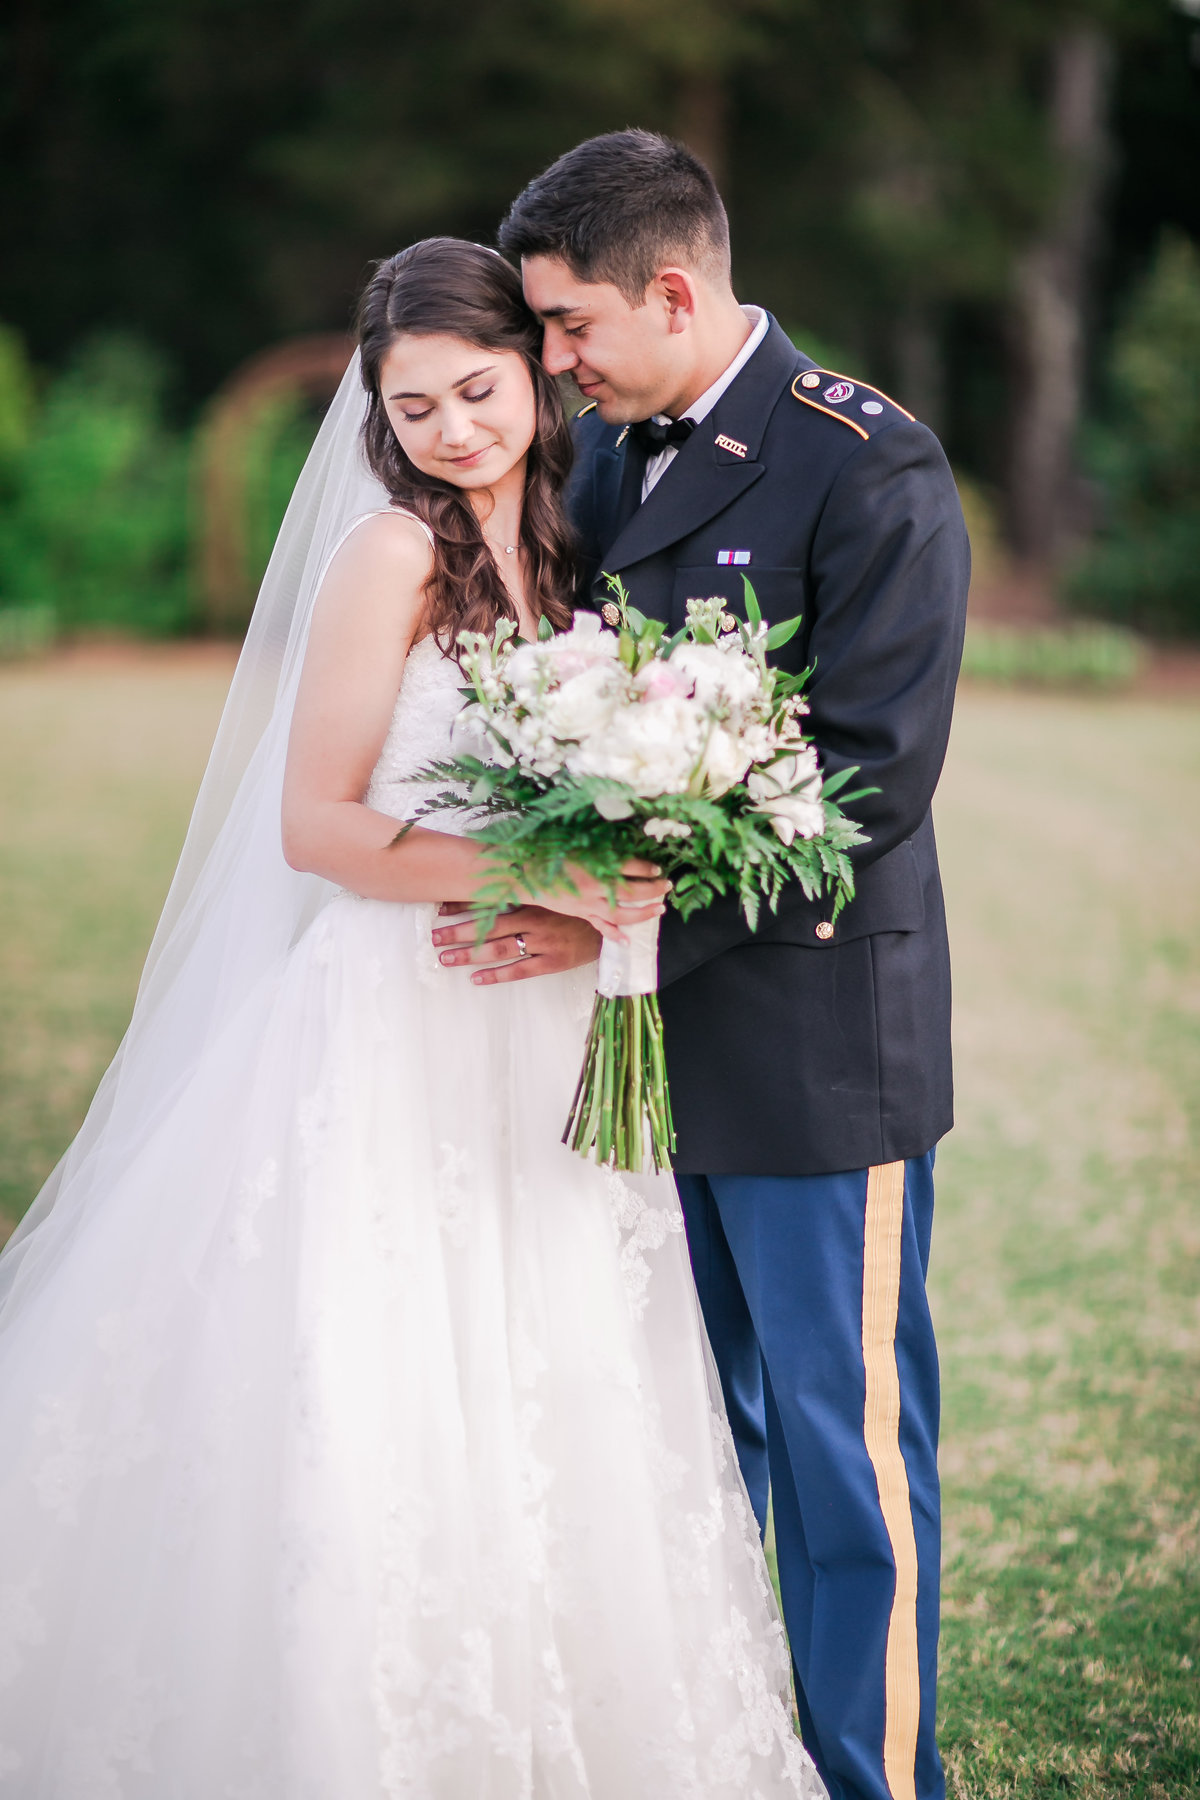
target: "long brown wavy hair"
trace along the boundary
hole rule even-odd
[[[429,627],[448,654],[461,630],[489,630],[500,617],[516,620],[516,610],[466,492],[415,467],[399,444],[385,411],[380,386],[380,365],[400,335],[448,335],[492,352],[518,352],[524,359],[534,387],[537,426],[528,454],[520,536],[530,608],[559,629],[570,624],[574,540],[560,499],[572,459],[572,441],[557,387],[540,362],[541,327],[525,303],[518,274],[498,253],[466,241],[441,237],[422,240],[380,264],[363,292],[356,321],[363,383],[370,398],[363,437],[368,461],[394,502],[426,521],[434,535],[434,567],[427,586]]]

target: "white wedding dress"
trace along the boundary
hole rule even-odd
[[[336,895],[222,1029],[127,1166],[115,1167],[13,1319],[0,1315],[0,1796],[32,1800],[765,1800],[825,1794],[791,1727],[786,1648],[707,1352],[673,1183],[601,1172],[560,1145],[590,1008],[591,970],[483,989],[437,964],[430,942],[434,908]],[[412,771],[447,748],[462,676],[428,638],[412,651],[367,802],[401,819],[421,796]]]

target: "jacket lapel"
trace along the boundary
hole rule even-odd
[[[644,503],[623,523],[619,507],[616,534],[601,558],[603,570],[615,574],[684,538],[717,515],[749,489],[764,471],[757,459],[768,417],[802,358],[773,318],[764,341],[709,415],[697,427]],[[638,484],[644,469],[644,458],[629,455],[627,442],[620,500],[628,504],[635,463]],[[744,456],[716,441],[722,437],[745,449]]]

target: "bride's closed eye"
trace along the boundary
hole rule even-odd
[[[495,390],[494,384],[479,393],[463,393],[461,398],[470,404],[479,404],[491,397]],[[403,416],[406,422],[411,423],[421,422],[429,417],[433,410],[431,406],[420,412],[404,412]]]

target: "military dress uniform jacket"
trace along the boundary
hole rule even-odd
[[[803,614],[803,627],[776,659],[791,670],[814,664],[809,725],[827,774],[857,764],[861,783],[880,790],[849,808],[871,840],[854,854],[857,894],[828,934],[829,905],[790,887],[752,933],[733,900],[720,900],[685,923],[669,908],[660,938],[659,987],[681,1172],[807,1176],[901,1161],[925,1153],[951,1126],[950,977],[946,927],[930,806],[945,754],[964,629],[970,551],[954,481],[936,437],[875,389],[816,369],[772,319],[765,339],[641,504],[645,455],[632,436],[585,409],[574,426],[578,456],[567,501],[581,541],[584,601],[604,602],[603,572],[620,575],[636,607],[678,629],[689,597],[723,596],[730,610],[744,616],[743,576],[748,576],[769,622]]]

